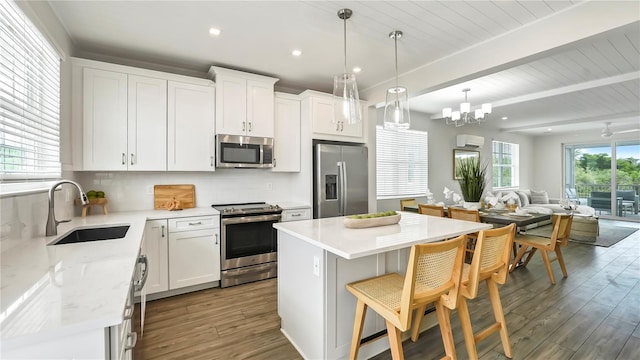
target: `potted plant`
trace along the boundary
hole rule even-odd
[[[456,164],[456,173],[460,176],[459,183],[464,201],[468,203],[476,203],[474,207],[479,208],[479,204],[486,185],[486,181],[485,177],[487,170],[487,163],[481,163],[478,157],[467,157],[469,158],[460,159]]]

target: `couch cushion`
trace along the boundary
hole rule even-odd
[[[549,199],[548,195],[546,191],[539,191],[531,190],[531,204],[549,204]]]
[[[521,205],[522,207],[526,206],[530,204],[529,196],[523,191],[518,191],[516,192],[520,199]]]

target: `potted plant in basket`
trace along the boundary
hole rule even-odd
[[[487,164],[480,162],[479,158],[475,157],[471,157],[467,158],[461,159],[456,163],[456,172],[461,177],[458,180],[466,208],[481,208],[479,203],[486,186],[486,181],[485,177],[487,170]]]

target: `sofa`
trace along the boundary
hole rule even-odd
[[[617,205],[617,215],[623,216],[626,211],[630,211],[638,215],[639,207],[639,196],[635,190],[616,190],[616,198],[619,199]],[[588,205],[598,210],[610,211],[611,207],[611,192],[602,192],[592,191],[589,198],[587,199]]]
[[[567,212],[560,203],[561,199],[548,198],[546,191],[534,191],[527,189],[523,190],[519,190],[513,191],[519,196],[516,205],[522,208],[527,209],[531,212],[544,214],[563,213]],[[596,212],[593,207],[586,205],[578,205],[574,212],[586,216],[595,216]]]

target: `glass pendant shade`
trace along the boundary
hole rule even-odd
[[[361,122],[361,109],[355,75],[347,73],[334,75],[334,86],[333,91],[334,107],[334,123],[344,123],[352,125]]]
[[[391,130],[407,130],[410,126],[410,114],[408,102],[408,93],[406,88],[398,85],[398,68],[397,45],[397,40],[401,38],[403,35],[402,31],[396,30],[389,33],[389,38],[394,40],[395,50],[395,86],[387,90],[384,115],[384,128]]]
[[[384,117],[384,128],[391,130],[407,130],[410,126],[410,113],[408,105],[408,96],[406,88],[402,87],[395,87],[387,90]]]

